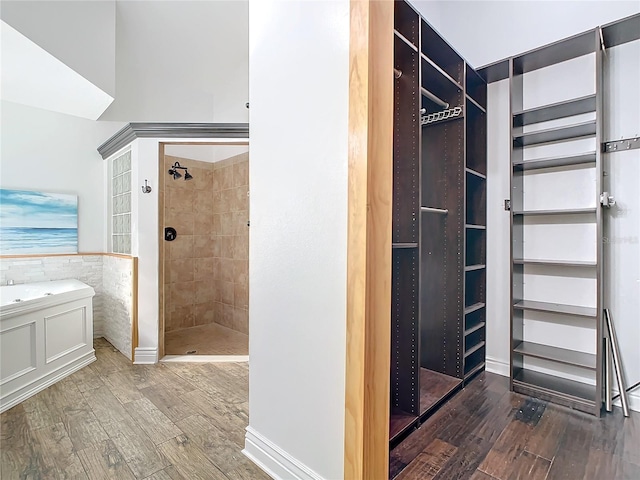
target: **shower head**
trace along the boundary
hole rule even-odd
[[[189,180],[193,178],[193,176],[192,175],[188,173],[187,167],[184,167],[179,164],[179,162],[175,162],[175,164],[168,170],[168,174],[173,176],[174,180],[181,178],[182,178],[183,175],[179,172],[179,170],[183,170],[185,171],[184,178],[185,180]]]

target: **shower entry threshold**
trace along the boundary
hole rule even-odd
[[[159,361],[162,363],[226,363],[249,362],[249,355],[200,355],[190,354],[188,355],[166,355]]]

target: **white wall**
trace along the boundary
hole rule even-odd
[[[249,151],[249,145],[183,145],[173,144],[165,146],[165,155],[196,160],[210,163],[214,163],[220,161],[245,153]]]
[[[0,122],[0,187],[72,194],[78,195],[79,252],[104,252],[106,242],[103,220],[105,200],[103,177],[103,162],[96,149],[100,143],[118,130],[123,125],[113,122],[97,122],[3,101],[1,105]]]
[[[37,1],[23,0],[19,1],[3,0],[0,18],[108,94],[114,96],[115,90],[116,4],[115,0],[92,1]]]
[[[338,479],[343,477],[346,322],[347,175],[349,1],[295,2],[252,0],[250,4],[250,99],[251,105],[250,228],[250,421],[245,452],[271,471],[276,478],[315,478]]]
[[[539,0],[501,1],[443,0],[441,1],[420,1],[412,2],[457,51],[475,67],[479,67],[598,26],[640,12],[640,4],[638,0],[622,1],[618,0],[572,1]]]
[[[100,120],[172,122],[247,122],[248,111],[245,105],[248,100],[248,1],[189,1],[118,1],[116,8],[116,98]]]

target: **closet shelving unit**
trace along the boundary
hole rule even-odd
[[[599,416],[602,397],[602,287],[601,283],[602,261],[602,217],[599,199],[602,171],[600,158],[601,104],[601,32],[597,29],[528,52],[510,59],[509,68],[511,95],[512,142],[511,208],[512,260],[511,390],[564,405]],[[585,56],[595,54],[592,82],[596,91],[588,95],[524,109],[523,105],[527,92],[527,75],[535,72],[538,83],[545,73],[538,70]],[[592,227],[594,244],[586,248],[591,258],[565,258],[552,251],[547,258],[538,258],[545,247],[536,248],[542,240],[536,229],[550,225],[570,234],[572,228]],[[593,169],[592,196],[588,204],[538,208],[541,203],[548,206],[552,202],[540,200],[540,196],[548,195],[544,188],[545,182],[559,182],[557,175],[579,175],[588,169]],[[543,283],[565,281],[567,290],[575,289],[572,279],[588,279],[594,297],[577,302],[558,303],[558,297],[569,298],[572,294],[561,295],[536,283],[535,275],[544,278]],[[530,149],[540,151],[540,147],[563,155],[531,159]],[[564,338],[550,338],[548,332],[563,328]],[[589,331],[594,342],[589,348],[585,348],[584,331]],[[592,151],[581,151],[585,144],[575,140],[591,139]]]
[[[392,266],[392,321],[390,443],[393,447],[413,428],[431,414],[476,374],[484,369],[485,356],[486,208],[486,83],[444,39],[405,1],[395,1],[394,59],[395,65]]]

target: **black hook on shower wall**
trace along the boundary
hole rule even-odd
[[[192,175],[188,173],[187,167],[185,167],[181,166],[177,160],[172,167],[168,170],[168,174],[173,176],[174,180],[181,178],[183,175],[177,170],[184,170],[184,177],[185,181],[188,180],[192,179],[193,177]]]

